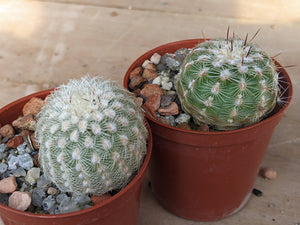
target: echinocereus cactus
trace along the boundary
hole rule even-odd
[[[64,192],[71,192],[77,194],[86,194],[90,193],[99,195],[107,192],[113,189],[123,188],[128,182],[131,176],[138,170],[147,151],[146,145],[147,131],[144,122],[143,114],[138,106],[134,103],[134,97],[127,91],[119,87],[114,83],[107,81],[102,81],[97,77],[93,78],[85,77],[79,80],[72,80],[66,85],[60,86],[47,98],[47,102],[38,115],[38,120],[36,126],[36,136],[39,147],[39,159],[44,173],[48,179],[55,183],[60,190]]]
[[[208,40],[199,44],[193,48],[184,61],[177,82],[177,92],[184,111],[191,115],[196,123],[205,123],[210,125],[219,130],[230,130],[253,124],[259,121],[272,111],[276,103],[278,91],[278,75],[275,64],[271,58],[255,44],[239,39],[224,39]]]

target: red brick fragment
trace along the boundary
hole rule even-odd
[[[15,137],[9,140],[7,144],[8,146],[8,147],[16,149],[19,145],[21,145],[24,141],[22,136],[15,136]]]

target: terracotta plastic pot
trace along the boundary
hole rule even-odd
[[[231,131],[215,132],[202,132],[185,130],[169,126],[157,121],[151,117],[147,116],[149,122],[152,130],[153,138],[153,151],[149,167],[150,177],[152,185],[152,189],[155,196],[164,207],[176,215],[193,220],[208,221],[221,219],[237,212],[246,204],[251,194],[254,183],[274,129],[280,120],[292,97],[292,87],[290,78],[284,69],[280,69],[280,78],[283,88],[287,88],[282,97],[288,101],[281,107],[277,106],[276,108],[268,118],[254,125],[240,129]],[[155,51],[161,55],[168,53],[172,53],[181,48],[189,48],[200,42],[205,41],[202,39],[194,39],[175,42],[160,46],[149,51],[140,57],[131,65],[126,74],[124,80],[124,87],[128,89],[129,77],[129,73],[137,66],[141,66],[145,59],[149,59]]]
[[[5,225],[63,225],[108,225],[137,225],[140,201],[142,182],[145,175],[147,166],[149,162],[152,148],[152,133],[147,122],[147,128],[149,133],[147,154],[140,170],[133,180],[123,189],[118,193],[109,199],[101,203],[86,209],[71,213],[54,215],[36,214],[16,210],[0,203],[0,215]],[[0,123],[5,124],[10,123],[16,119],[21,114],[24,104],[32,97],[39,97],[44,98],[49,94],[51,90],[47,90],[33,94],[20,99],[6,106],[0,110]]]

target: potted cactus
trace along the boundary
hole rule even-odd
[[[114,83],[109,81],[103,81],[98,77],[84,77],[79,80],[71,80],[67,85],[63,85],[54,90],[48,90],[30,95],[8,105],[0,110],[1,124],[9,124],[21,114],[22,107],[33,97],[46,98],[45,104],[37,116],[37,122],[35,128],[35,134],[39,149],[39,161],[45,177],[54,183],[62,193],[69,193],[72,197],[90,195],[99,196],[113,190],[117,193],[105,201],[80,211],[72,210],[57,214],[55,209],[50,213],[55,215],[37,214],[22,211],[0,204],[0,214],[5,224],[109,224],[113,225],[122,224],[137,224],[140,194],[142,182],[151,153],[151,132],[144,120],[144,116],[129,92],[119,87]]]
[[[274,129],[279,122],[292,97],[292,85],[288,75],[281,65],[270,57],[251,41],[228,37],[224,39],[214,39],[210,40],[196,39],[175,42],[160,46],[147,52],[136,60],[129,68],[124,79],[124,87],[132,90],[133,73],[142,66],[147,70],[146,62],[158,63],[152,58],[156,55],[172,55],[171,61],[177,57],[175,53],[184,49],[188,49],[181,66],[172,78],[178,100],[174,102],[192,119],[184,126],[166,123],[160,112],[167,112],[161,105],[155,108],[151,107],[157,98],[149,95],[145,98],[142,84],[137,87],[143,91],[133,90],[138,96],[144,98],[143,106],[153,134],[153,152],[149,168],[152,191],[157,199],[165,208],[179,216],[194,220],[207,221],[222,219],[239,211],[248,201],[263,158],[266,151]],[[161,99],[172,90],[162,90],[161,94],[156,90]],[[176,110],[171,111],[169,106],[168,112],[173,113],[176,121],[180,116]],[[155,87],[158,77],[152,76],[153,81],[147,80]],[[163,63],[159,63],[157,69],[161,68]],[[195,126],[196,130],[190,129]]]

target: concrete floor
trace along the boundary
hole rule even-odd
[[[283,65],[299,65],[300,56],[300,2],[296,0],[230,0],[226,1],[210,0],[192,0],[188,1],[176,0],[87,0],[9,1],[1,0],[0,8],[0,107],[27,94],[57,86],[71,78],[78,78],[84,74],[98,75],[115,80],[121,85],[126,70],[135,59],[146,51],[159,45],[178,40],[203,37],[225,37],[228,24],[237,36],[253,35],[258,28],[263,28],[255,40],[271,55],[282,54],[276,58]],[[293,101],[275,132],[262,165],[277,169],[278,179],[271,181],[258,177],[254,186],[264,192],[263,197],[251,196],[250,201],[240,212],[226,219],[215,222],[195,222],[176,217],[161,207],[155,199],[147,185],[147,177],[143,189],[139,221],[139,225],[226,225],[241,224],[264,225],[275,224],[294,225],[300,222],[300,153],[298,145],[300,141],[299,125],[300,95],[300,66],[286,68],[294,84],[294,94]],[[274,207],[268,206],[274,203]]]

